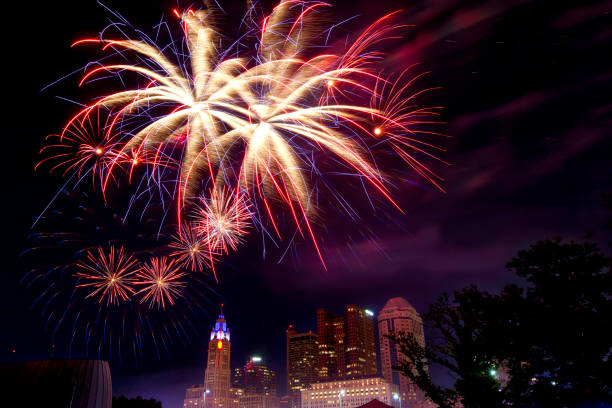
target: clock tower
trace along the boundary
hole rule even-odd
[[[206,393],[205,402],[205,408],[229,408],[230,404],[230,383],[231,379],[230,360],[230,333],[223,312],[223,305],[221,305],[221,312],[211,332],[208,348],[207,366],[205,371],[204,388]]]

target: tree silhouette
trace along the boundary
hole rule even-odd
[[[525,286],[507,285],[500,294],[493,295],[471,286],[450,295],[444,293],[422,317],[431,337],[423,348],[411,334],[395,333],[390,336],[398,345],[403,356],[397,368],[417,385],[432,401],[445,408],[460,402],[467,408],[508,406],[543,407],[608,406],[612,403],[612,342],[609,333],[612,316],[611,291],[612,287],[611,260],[593,243],[562,242],[560,238],[537,242],[528,249],[520,251],[507,265],[508,269],[526,281]],[[435,384],[427,370],[428,364],[437,364],[446,368],[455,378],[454,388],[445,388]]]
[[[144,399],[140,396],[133,398],[128,398],[124,396],[120,396],[118,397],[113,397],[112,406],[114,408],[162,408],[162,403],[154,399]]]

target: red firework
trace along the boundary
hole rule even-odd
[[[100,303],[106,302],[107,305],[118,305],[120,302],[128,300],[134,293],[133,285],[135,281],[133,276],[137,271],[137,267],[138,261],[122,247],[117,250],[112,246],[107,254],[101,246],[96,249],[88,252],[85,259],[77,262],[77,266],[82,270],[73,275],[79,279],[79,283],[75,286],[78,288],[82,287],[92,289],[92,292],[87,295],[86,298],[97,297]]]
[[[153,258],[140,269],[136,276],[141,279],[136,284],[145,286],[136,293],[144,295],[139,302],[143,303],[147,302],[150,308],[156,307],[159,309],[165,309],[167,302],[171,305],[175,304],[174,300],[182,295],[182,289],[186,284],[180,279],[186,274],[180,271],[177,260],[171,260],[166,257],[161,257],[157,258]]]
[[[100,182],[104,179],[108,162],[116,156],[117,152],[115,148],[116,142],[106,131],[110,115],[110,112],[101,112],[101,107],[89,107],[78,114],[70,121],[59,135],[50,135],[46,139],[50,143],[43,147],[40,152],[50,155],[38,163],[35,168],[45,164],[52,163],[51,172],[56,170],[63,169],[63,175],[71,173],[80,179],[91,172],[92,178]]]
[[[211,249],[206,240],[202,238],[194,228],[188,225],[184,225],[180,234],[175,235],[172,242],[168,246],[175,250],[169,255],[175,258],[182,265],[194,271],[203,271],[207,268],[212,267],[214,256],[218,254]]]
[[[250,225],[251,217],[251,213],[247,199],[242,193],[231,194],[224,189],[220,191],[214,189],[211,193],[209,198],[201,197],[201,205],[196,212],[196,219],[194,227],[199,235],[205,239],[209,247],[218,252],[228,253],[230,247],[233,251],[237,250],[238,245],[242,243]]]

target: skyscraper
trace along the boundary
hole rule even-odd
[[[244,367],[237,367],[232,369],[232,378],[231,383],[233,388],[239,388],[243,389],[244,387]]]
[[[373,313],[369,310],[363,309],[353,305],[348,305],[345,317],[346,343],[345,353],[346,351],[346,371],[345,376],[351,378],[376,375],[378,371],[377,368],[377,359]]]
[[[418,387],[407,378],[392,368],[402,357],[397,345],[393,344],[385,335],[393,332],[397,333],[401,332],[412,333],[423,346],[425,343],[422,320],[420,316],[412,306],[404,299],[400,297],[396,297],[387,301],[378,316],[379,339],[382,371],[382,375],[386,380],[399,385],[403,406],[407,408],[421,405],[424,398]]]
[[[319,378],[329,380],[343,378],[357,378],[377,374],[377,363],[373,313],[353,305],[349,305],[344,316],[339,316],[321,309],[317,310],[318,348],[318,364]]]
[[[203,402],[205,397],[204,398],[205,388],[201,385],[193,385],[186,389],[186,395],[184,401],[183,408],[203,408],[204,404]]]
[[[230,404],[230,378],[231,374],[230,367],[230,333],[222,310],[211,333],[208,348],[207,366],[205,371],[204,388],[210,392],[206,397],[205,408],[229,408]]]
[[[345,334],[343,317],[327,311],[323,309],[317,309],[317,316],[318,355],[318,371],[320,379],[331,379],[343,377],[345,372],[345,361],[344,342]]]
[[[317,335],[311,332],[305,333],[297,333],[292,325],[286,330],[287,338],[286,344],[287,378],[287,394],[299,395],[299,391],[306,389],[314,382],[318,379],[317,365],[318,357],[318,344]]]
[[[276,373],[267,366],[263,364],[261,357],[254,356],[245,364],[244,368],[234,370],[234,377],[232,381],[235,388],[242,388],[245,395],[276,395]]]

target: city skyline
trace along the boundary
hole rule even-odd
[[[391,373],[390,358],[396,365],[400,357],[395,349],[391,348],[385,336],[395,331],[415,334],[423,345],[425,341],[421,318],[412,306],[403,298],[395,297],[386,301],[375,326],[376,312],[351,304],[346,306],[344,315],[338,315],[320,308],[316,310],[317,331],[298,333],[291,324],[286,331],[285,366],[286,375],[284,392],[277,388],[276,370],[265,363],[261,356],[252,355],[245,364],[234,368],[229,365],[231,348],[229,327],[221,306],[221,312],[211,332],[207,355],[204,385],[187,387],[183,408],[281,408],[281,401],[287,404],[287,408],[303,408],[305,403],[302,398],[317,400],[316,394],[311,395],[307,391],[325,384],[328,394],[336,385],[343,388],[335,392],[348,392],[348,398],[355,394],[360,404],[369,402],[364,395],[380,396],[380,402],[395,404],[400,397],[406,406],[416,408],[425,407],[425,397],[401,375]],[[370,392],[370,380],[383,387]]]

